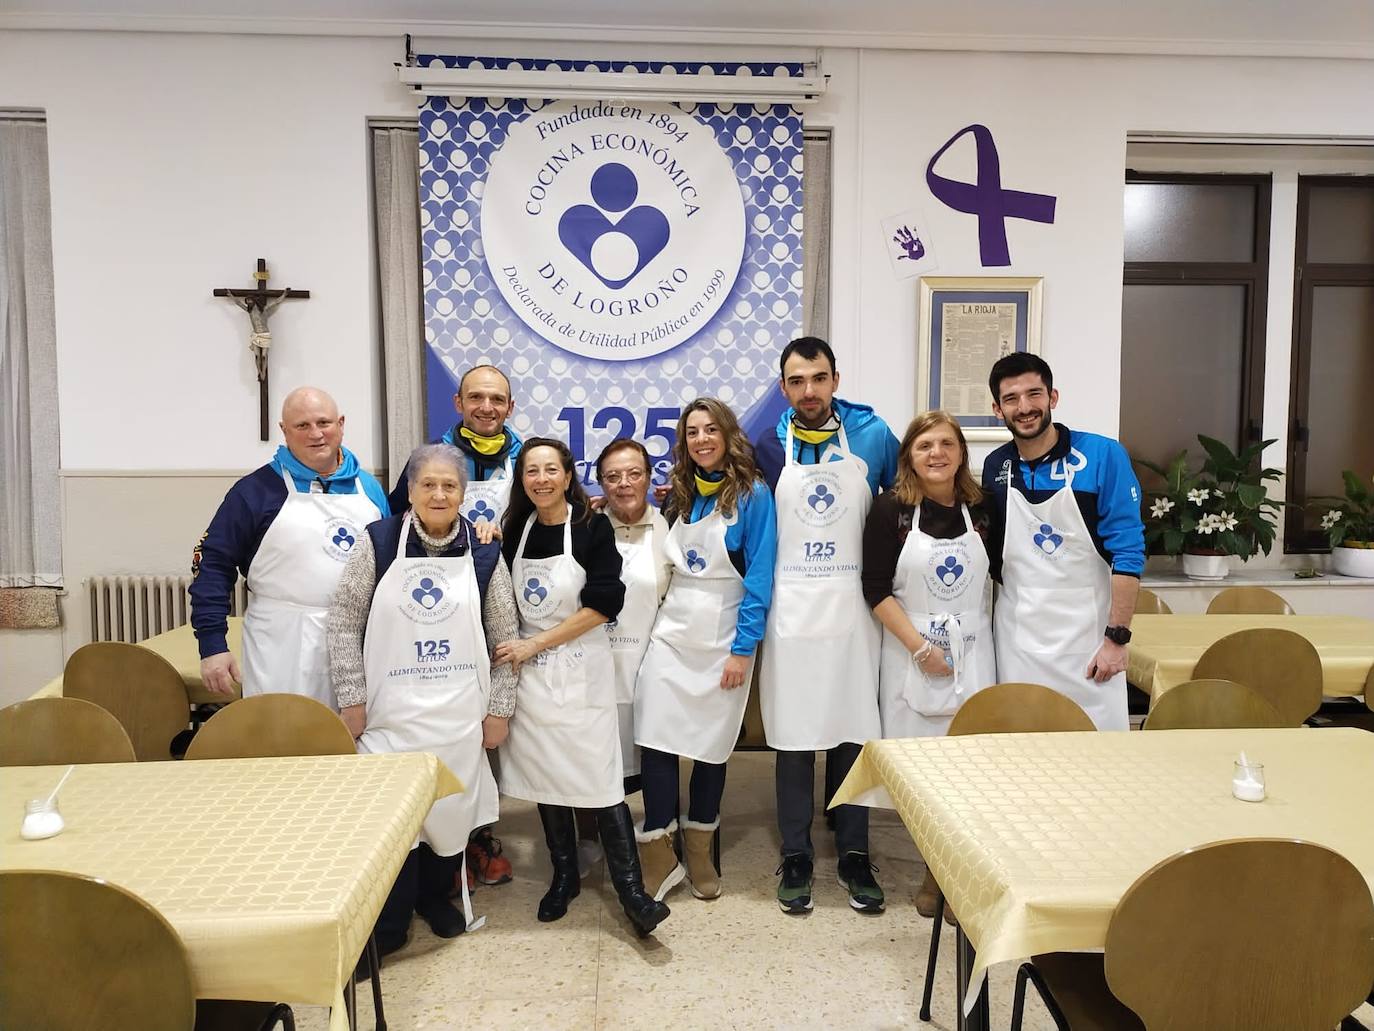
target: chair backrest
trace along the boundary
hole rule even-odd
[[[1172,609],[1159,595],[1145,588],[1139,588],[1134,610],[1136,614],[1172,614]]]
[[[953,717],[948,732],[950,736],[997,733],[1022,733],[1076,731],[1092,731],[1096,729],[1091,719],[1083,709],[1065,695],[1039,684],[1009,682],[992,685],[974,694],[963,703]]]
[[[140,761],[171,759],[171,740],[188,726],[190,719],[189,701],[182,677],[166,659],[145,648],[121,642],[95,642],[79,648],[68,661],[63,674],[63,695],[94,702],[114,715],[125,729]]]
[[[1294,611],[1291,606],[1282,596],[1267,588],[1255,586],[1237,586],[1223,589],[1211,599],[1206,610],[1207,614],[1247,614],[1270,615],[1292,615]]]
[[[1273,705],[1288,726],[1299,726],[1319,708],[1322,699],[1323,679],[1320,657],[1311,643],[1295,632],[1276,628],[1256,628],[1239,631],[1221,638],[1206,649],[1194,667],[1192,678],[1230,680],[1247,686],[1264,697]]]
[[[132,762],[136,759],[133,746],[126,732],[114,716],[96,704],[75,698],[59,697],[44,697],[19,702],[0,710],[0,766],[14,766]]]
[[[1362,1003],[1374,978],[1374,900],[1362,875],[1346,858],[1322,846],[1294,840],[1250,839],[1208,843],[1162,861],[1135,881],[1118,903],[1107,932],[1104,968],[1112,993],[1140,1016],[1150,1031],[1266,1031],[1332,1028]]]
[[[1146,730],[1256,728],[1278,728],[1290,726],[1267,699],[1245,685],[1226,680],[1212,679],[1189,681],[1167,690],[1155,700],[1142,729]]]
[[[249,697],[233,703],[220,710],[199,729],[186,752],[186,760],[351,754],[356,752],[355,740],[340,717],[325,705],[309,697],[289,694],[264,694]]]
[[[166,920],[144,900],[117,885],[83,875],[52,871],[0,871],[0,1009],[2,1026],[37,1031],[103,1031],[110,1028],[138,1028],[142,1031],[191,1031],[195,1017],[195,1000],[189,962],[179,936]]]

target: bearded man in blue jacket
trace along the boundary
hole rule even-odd
[[[350,553],[366,525],[390,514],[384,490],[342,443],[345,420],[331,396],[310,386],[292,390],[283,403],[280,426],[284,439],[272,461],[237,481],[230,489],[192,555],[191,620],[200,650],[202,679],[209,690],[232,695],[234,682],[242,683],[244,696],[271,692],[305,694],[335,709],[325,636],[326,617],[330,600]],[[232,591],[239,574],[246,578],[250,595],[244,620],[242,669],[227,646],[227,621]]]
[[[868,407],[834,397],[840,382],[834,355],[826,341],[804,336],[786,345],[780,360],[780,388],[790,403],[774,431],[759,442],[758,465],[775,494],[778,536],[773,600],[760,660],[760,700],[767,741],[776,751],[775,778],[782,858],[777,898],[784,913],[810,911],[814,852],[809,832],[814,814],[813,775],[816,750],[826,750],[826,805],[850,770],[864,741],[882,737],[878,703],[879,627],[863,597],[861,579],[863,523],[875,496],[895,481],[898,442],[885,422]],[[873,875],[868,846],[868,813],[863,806],[840,806],[833,812],[839,875],[855,911],[875,913],[884,909],[884,895]]]

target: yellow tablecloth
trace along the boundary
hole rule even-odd
[[[232,695],[216,694],[208,691],[204,686],[201,676],[198,646],[191,626],[187,624],[143,641],[140,645],[164,657],[177,669],[185,683],[189,700],[193,705],[222,703],[241,698],[241,688],[237,684]],[[242,617],[229,617],[227,639],[230,652],[241,662],[242,658]],[[63,691],[63,677],[57,676],[31,697],[59,697]]]
[[[62,790],[59,804],[67,825],[63,833],[45,841],[25,841],[18,836],[26,799],[47,795],[63,773],[63,767],[15,767],[0,775],[0,869],[54,869],[101,877],[141,896],[167,918],[186,944],[197,997],[259,1000],[332,1006],[331,1030],[346,1028],[342,991],[393,882],[434,799],[463,790],[457,779],[433,754],[402,754],[142,763],[78,766]]]
[[[1051,951],[1102,949],[1112,911],[1130,883],[1159,861],[1200,843],[1243,837],[1297,838],[1323,844],[1348,857],[1374,886],[1374,735],[1357,729],[1289,729],[992,735],[869,741],[832,803],[880,804],[872,789],[884,787],[978,953],[970,984],[976,988],[988,966]],[[1241,749],[1265,767],[1268,797],[1264,803],[1245,803],[1231,796],[1232,763]]]
[[[1363,696],[1374,662],[1374,620],[1356,617],[1325,615],[1268,616],[1260,615],[1167,615],[1139,614],[1132,621],[1133,638],[1128,649],[1127,679],[1153,697],[1192,678],[1193,668],[1205,649],[1223,636],[1245,629],[1276,628],[1292,630],[1312,642],[1321,659],[1323,671],[1323,692],[1326,697]]]

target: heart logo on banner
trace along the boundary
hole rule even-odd
[[[664,213],[651,205],[640,205],[629,210],[615,223],[605,213],[625,211],[634,203],[639,191],[638,180],[631,169],[616,161],[600,167],[591,177],[590,190],[596,206],[581,204],[567,208],[558,222],[558,235],[565,248],[608,288],[619,289],[627,284],[666,247],[670,237],[670,226]]]

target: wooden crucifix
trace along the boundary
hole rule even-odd
[[[254,275],[255,287],[246,291],[220,287],[213,290],[214,297],[226,297],[248,314],[252,328],[249,338],[249,347],[254,356],[260,395],[260,440],[269,441],[268,374],[268,354],[271,343],[271,335],[268,326],[268,316],[286,299],[309,299],[310,290],[292,289],[270,290],[266,287],[269,276],[265,259],[259,257]]]

